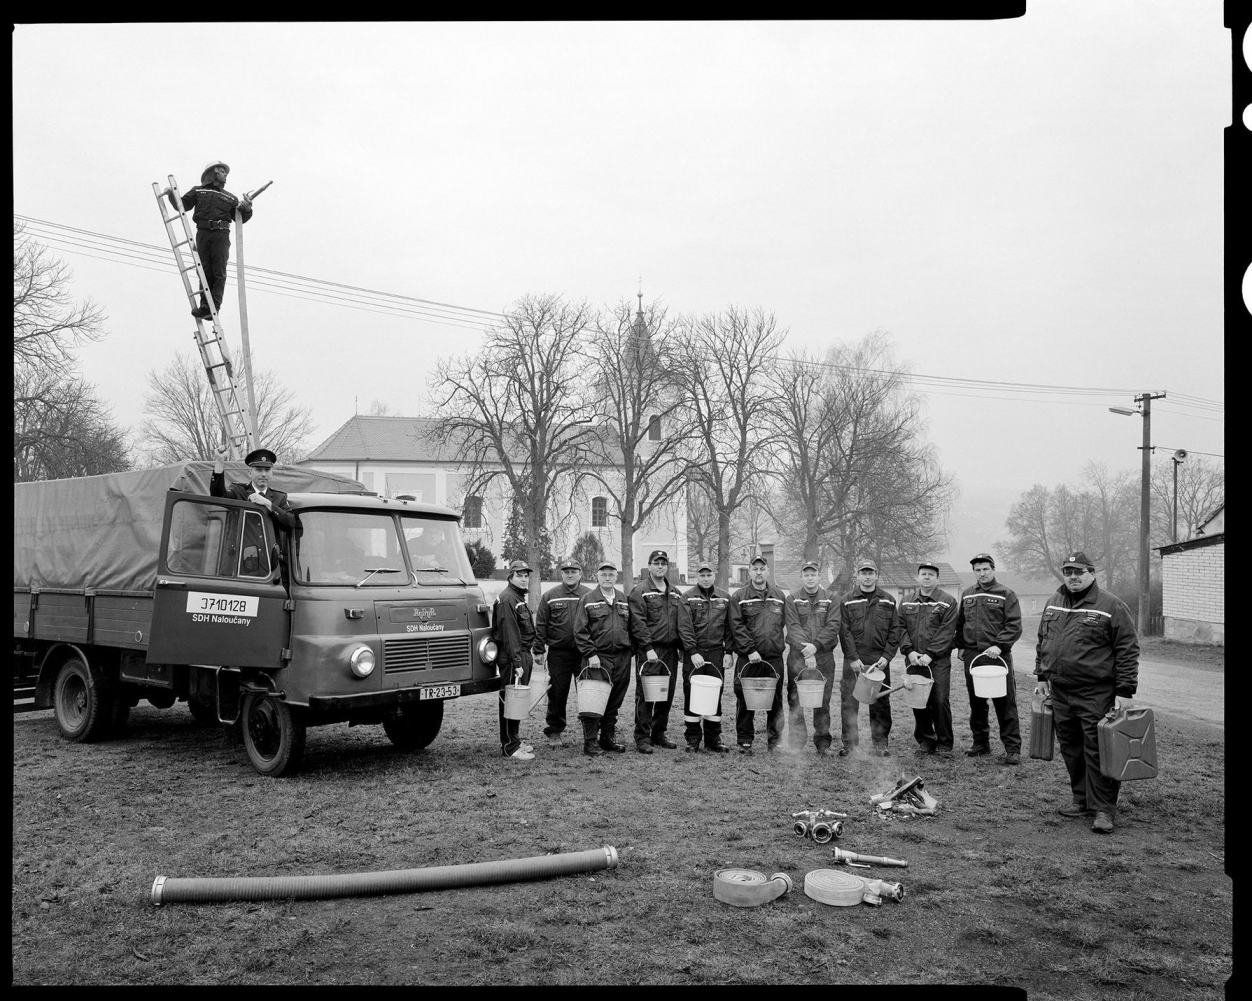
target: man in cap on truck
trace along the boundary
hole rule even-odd
[[[254,449],[245,456],[245,464],[249,467],[250,479],[247,484],[232,483],[228,486],[225,480],[225,467],[226,447],[216,449],[213,474],[210,479],[210,496],[250,501],[267,509],[276,525],[289,532],[295,528],[295,519],[285,492],[276,489],[271,486],[272,469],[276,462],[275,452],[265,448]]]
[[[231,168],[223,161],[211,161],[202,172],[200,183],[183,193],[180,205],[172,190],[167,191],[168,200],[177,211],[193,210],[192,219],[196,226],[196,247],[214,303],[214,311],[220,310],[227,274],[230,244],[230,229],[237,210],[242,221],[247,222],[253,214],[253,205],[246,194],[242,199],[225,190],[225,182]],[[192,310],[192,316],[202,319],[212,316],[202,288],[200,289],[200,306]]]
[[[956,631],[957,656],[963,663],[969,701],[972,745],[965,753],[971,758],[990,754],[990,736],[987,700],[976,696],[971,668],[977,658],[991,665],[999,658],[1007,668],[1006,695],[992,699],[1005,752],[999,760],[1002,765],[1016,766],[1020,764],[1021,739],[1012,660],[1012,646],[1022,635],[1020,605],[1016,594],[996,580],[994,560],[989,553],[979,553],[969,560],[977,582],[962,591]]]
[[[578,602],[590,589],[581,583],[582,569],[579,560],[569,557],[561,565],[561,584],[543,593],[539,601],[536,617],[534,653],[536,664],[547,665],[550,687],[547,701],[545,734],[551,747],[566,747],[563,735],[566,728],[566,712],[571,682],[581,659],[574,636],[574,619]]]
[[[1057,810],[1066,817],[1093,817],[1091,829],[1100,834],[1113,832],[1120,782],[1100,771],[1098,725],[1107,712],[1133,696],[1137,688],[1139,646],[1133,622],[1125,603],[1096,585],[1094,565],[1082,551],[1071,554],[1062,563],[1063,585],[1050,599],[1039,624],[1035,672],[1041,693],[1051,695],[1055,732],[1071,782],[1072,803]]]

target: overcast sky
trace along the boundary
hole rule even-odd
[[[451,305],[444,322],[281,295],[249,280],[248,303],[254,367],[274,369],[314,415],[317,442],[378,399],[400,414],[425,413],[426,377],[439,356],[473,349],[480,337],[472,310],[500,311],[525,293],[555,293],[608,305],[642,292],[675,314],[758,306],[774,312],[792,347],[818,351],[882,328],[925,399],[931,439],[962,491],[950,538],[953,563],[1003,537],[1008,504],[1033,483],[1077,482],[1088,459],[1136,471],[1142,421],[1107,412],[1145,390],[1170,394],[1153,405],[1153,443],[1222,454],[1222,411],[1201,401],[1222,402],[1222,131],[1230,119],[1230,45],[1219,2],[1031,2],[1025,18],[1004,21],[209,25],[17,25],[13,38],[14,213],[54,224],[40,229],[74,270],[73,292],[105,308],[108,339],[83,351],[86,373],[126,427],[139,423],[147,373],[192,348],[193,327],[174,268],[144,263],[142,250],[72,248],[66,227],[168,249],[150,184],[173,174],[185,190],[215,157],[232,165],[228,188],[239,195],[273,179],[245,230],[246,265]],[[953,379],[1106,390],[1101,393],[1045,392],[952,384]],[[238,332],[237,294],[232,282],[223,309],[229,331]]]

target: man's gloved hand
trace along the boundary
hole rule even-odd
[[[723,672],[730,670],[733,663],[733,654],[729,653],[725,653],[723,656],[722,668]]]
[[[801,652],[806,660],[815,657],[816,651],[816,646],[812,643],[805,643],[801,645]]]
[[[646,659],[650,662],[656,662],[659,658],[654,649],[648,648],[646,652]]]
[[[753,664],[760,663],[762,659],[758,651],[753,650],[748,656],[748,661]]]
[[[546,662],[546,652],[541,651],[541,652],[534,654],[533,663],[537,666],[543,667]]]
[[[703,667],[705,664],[705,660],[699,652],[695,652],[691,654],[690,660],[694,667],[698,669]]]
[[[601,666],[600,658],[596,654],[592,654],[587,660],[587,666],[591,668],[600,668]]]
[[[856,674],[860,674],[864,672],[865,668],[863,663],[860,659],[856,659],[850,662],[850,666]]]
[[[984,655],[990,657],[1000,657],[1002,652],[1000,646],[992,645],[987,648],[983,652]]]
[[[933,658],[927,654],[921,654],[918,658],[918,663],[928,668],[933,662]]]
[[[881,670],[886,668],[888,661],[884,658],[880,657],[873,665],[873,667]]]
[[[910,651],[907,656],[907,663],[911,666],[917,666],[920,660],[919,654],[915,651]]]

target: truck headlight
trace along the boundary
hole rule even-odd
[[[484,663],[490,664],[496,661],[498,654],[498,648],[494,641],[488,635],[481,638],[478,645],[480,659]]]
[[[352,672],[357,678],[367,678],[373,671],[376,664],[375,656],[372,650],[366,646],[359,646],[350,654],[349,665]]]

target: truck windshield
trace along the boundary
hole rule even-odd
[[[296,578],[303,583],[348,585],[366,587],[397,587],[414,582],[422,584],[466,583],[473,578],[455,520],[406,515],[399,517],[388,511],[332,511],[307,510],[300,512],[295,541]]]

